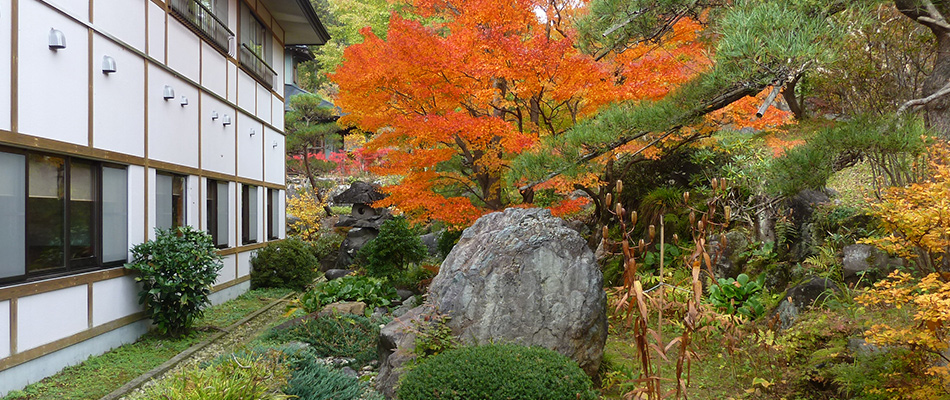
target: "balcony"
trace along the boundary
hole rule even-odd
[[[240,65],[249,73],[269,89],[273,89],[274,79],[277,73],[254,51],[246,43],[241,45],[240,52]]]
[[[211,10],[197,0],[172,0],[168,3],[172,15],[187,25],[191,26],[197,33],[206,39],[215,47],[224,53],[229,55],[229,43],[234,34]]]

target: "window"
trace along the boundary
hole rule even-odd
[[[279,221],[279,209],[280,211],[279,202],[280,201],[278,189],[268,188],[267,191],[267,230],[267,240],[274,240],[279,239],[280,234]]]
[[[230,38],[235,35],[228,29],[226,24],[228,7],[228,0],[171,0],[168,4],[172,15],[177,19],[190,26],[219,50],[224,53],[228,53]]]
[[[185,225],[185,176],[162,173],[158,173],[156,184],[156,227],[162,229],[172,229]]]
[[[125,168],[77,158],[28,152],[0,150],[0,227],[0,283],[21,281],[37,276],[66,273],[104,266],[119,265],[127,260],[128,249],[127,220],[127,173]]]
[[[276,73],[270,66],[272,55],[272,35],[265,25],[252,13],[249,7],[245,5],[242,9],[241,18],[241,36],[240,63],[244,69],[268,88],[272,88],[274,83],[274,77]]]
[[[250,185],[242,185],[242,244],[256,243],[258,240],[258,187]]]
[[[208,233],[211,235],[215,245],[220,248],[226,248],[229,244],[229,219],[228,206],[229,202],[228,189],[229,187],[228,182],[218,181],[211,179],[207,179],[207,195],[206,212]]]

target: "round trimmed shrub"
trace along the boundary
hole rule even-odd
[[[483,346],[465,347],[447,351],[424,360],[401,378],[397,396],[400,400],[454,399],[459,400],[552,400],[597,399],[597,394],[592,388],[591,380],[574,361],[549,349],[508,344],[492,344]]]
[[[257,288],[275,287],[292,289],[298,291],[304,291],[317,277],[318,262],[305,242],[294,238],[290,238],[279,242],[271,243],[259,250],[251,260],[252,267],[251,276],[251,288]]]

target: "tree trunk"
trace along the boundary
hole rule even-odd
[[[950,14],[950,6],[942,1],[935,2],[928,0],[895,0],[894,2],[900,12],[909,18],[931,30],[936,39],[937,52],[933,72],[924,80],[922,97],[930,96],[945,87],[950,81],[950,24],[945,17]],[[945,138],[950,137],[950,97],[944,96],[927,103],[924,107],[926,125]]]
[[[305,147],[303,154],[303,161],[305,168],[306,173],[312,189],[319,203],[323,204],[324,211],[328,217],[333,215],[332,210],[324,201],[320,192],[316,184],[316,178],[310,167],[309,162],[309,147]]]

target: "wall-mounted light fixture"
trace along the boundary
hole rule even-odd
[[[276,141],[274,141],[272,145],[273,148],[276,148],[278,146],[278,142]]]
[[[171,86],[167,85],[165,85],[163,91],[163,97],[165,101],[175,98],[175,94],[174,90]]]
[[[66,48],[65,36],[61,31],[51,28],[49,35],[49,49],[53,50],[57,50]]]
[[[116,62],[114,58],[108,55],[104,55],[102,62],[102,72],[105,74],[116,73]]]
[[[228,114],[225,114],[222,118],[222,122],[223,126],[227,126],[231,124],[232,123],[231,118]]]
[[[218,113],[216,111],[212,111],[211,114],[211,118],[213,121],[218,119],[219,117]]]
[[[251,137],[255,136],[256,133],[255,129],[252,128],[250,131],[250,135]]]
[[[180,105],[183,107],[188,105],[189,103],[187,97],[183,96],[181,96],[181,100]]]

